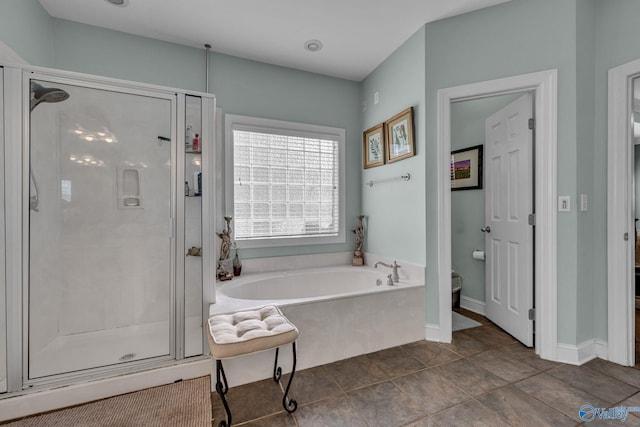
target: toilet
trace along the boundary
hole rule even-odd
[[[463,280],[462,276],[452,270],[451,284],[452,288],[452,309],[460,309],[460,297]]]

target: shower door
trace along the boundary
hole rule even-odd
[[[123,93],[119,87],[83,85],[73,81],[44,77],[30,82],[31,108],[29,131],[29,229],[27,378],[31,380],[88,369],[174,357],[175,317],[173,218],[173,164],[171,142],[174,138],[175,97],[170,94],[133,90]]]

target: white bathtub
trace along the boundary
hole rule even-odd
[[[408,275],[404,273],[411,268],[400,269],[400,282],[393,286],[386,285],[386,276],[390,273],[389,269],[362,267],[340,266],[245,275],[217,284],[216,303],[210,306],[210,315],[230,312],[273,304],[278,305],[284,313],[299,329],[297,369],[303,369],[407,343],[425,339],[425,293],[423,268],[417,267],[418,274]],[[271,351],[229,360],[224,363],[230,385],[238,385],[270,377],[273,369],[273,355]],[[290,349],[282,349],[280,353],[284,372],[289,371],[291,364]]]

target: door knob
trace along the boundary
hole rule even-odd
[[[490,233],[491,231],[491,230],[490,226],[486,226],[481,229],[482,232]]]

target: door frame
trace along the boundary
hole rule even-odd
[[[629,242],[635,241],[631,237],[635,228],[633,208],[634,174],[634,144],[631,124],[633,79],[640,76],[640,59],[638,59],[608,70],[608,121],[607,202],[607,251],[608,339],[608,360],[619,364],[633,366],[635,357],[634,335],[635,293],[633,284],[634,278],[634,247]],[[624,240],[625,233],[629,233],[628,240]]]
[[[450,181],[451,117],[450,107],[452,102],[481,98],[504,94],[530,91],[534,93],[534,110],[536,119],[535,182],[536,217],[535,244],[535,278],[534,282],[536,315],[535,334],[535,350],[544,359],[557,360],[557,131],[557,69],[543,71],[441,89],[438,92],[437,184],[438,190],[437,211],[439,228],[437,234],[438,256],[437,262],[439,321],[439,342],[450,342],[452,337],[451,302],[451,194]]]

